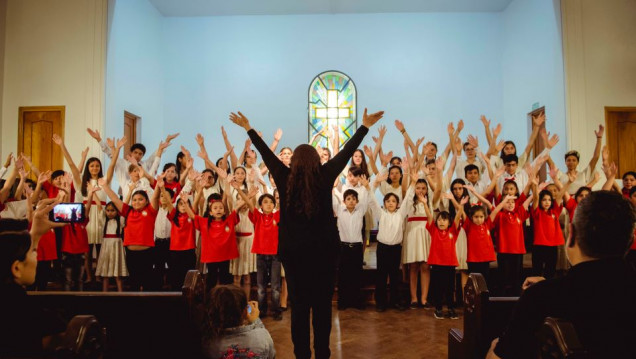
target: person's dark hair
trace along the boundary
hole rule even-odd
[[[320,168],[320,159],[316,151],[312,146],[305,144],[300,144],[294,151],[290,165],[290,171],[287,182],[286,197],[286,203],[282,204],[288,212],[303,216],[309,219],[315,214],[320,212],[320,204],[319,195],[321,179],[322,179]]]
[[[111,220],[106,217],[105,209],[109,207],[111,207],[115,210],[117,214],[116,214],[115,218],[112,219],[116,221],[116,233],[115,233],[118,237],[122,237],[123,232],[122,231],[121,225],[120,214],[117,208],[113,202],[108,202],[104,209],[105,223],[103,227],[103,235],[105,236],[106,234],[108,221]]]
[[[0,270],[0,283],[7,284],[14,282],[13,273],[12,275],[11,267],[15,261],[24,261],[28,252],[31,247],[31,238],[30,234],[27,230],[28,224],[28,220],[0,219],[0,266],[3,266]]]
[[[422,183],[426,185],[426,194],[427,202],[428,202],[429,196],[429,185],[427,180],[423,178],[421,178],[417,180],[415,185],[420,184]],[[418,201],[417,203],[417,201],[418,199],[416,194],[414,194],[413,199],[413,209],[416,213]],[[430,204],[429,203],[425,203],[423,204],[427,206]]]
[[[146,147],[143,144],[139,143],[134,143],[130,148],[130,152],[132,152],[137,149],[141,150],[141,151],[145,156],[146,151]]]
[[[636,218],[636,214],[631,203],[618,193],[607,191],[596,191],[591,193],[579,203],[575,212],[572,224],[572,230],[571,241],[577,243],[581,250],[586,256],[594,258],[603,258],[625,256],[633,241],[634,225]]]
[[[208,196],[207,201],[207,209],[205,212],[203,216],[204,218],[208,218],[208,227],[209,227],[214,219],[210,214],[211,205],[210,202],[222,201],[222,195],[218,193],[213,193]],[[227,214],[222,215],[222,220],[226,220]]]
[[[477,171],[479,175],[479,167],[473,164],[469,164],[464,167],[465,176],[467,176],[468,172],[473,170],[477,170]]]
[[[353,155],[352,155],[350,163],[350,166],[353,167],[355,166],[361,168],[364,174],[368,177],[369,177],[368,165],[367,164],[365,155],[363,151],[359,149],[356,149],[353,154],[358,153],[359,153],[361,157],[361,161],[360,165],[358,165],[354,164],[353,159]]]
[[[389,164],[393,162],[395,160],[399,161],[400,164],[402,161],[402,160],[399,156],[395,156],[391,158],[389,162]]]
[[[175,163],[166,163],[163,167],[162,172],[164,172],[170,168],[173,167],[175,167],[175,173],[177,167]],[[177,173],[177,179],[178,177],[178,171]]]
[[[57,170],[53,171],[50,178],[51,180],[52,181],[58,177],[61,176],[62,176],[66,173],[62,170]]]
[[[554,199],[551,192],[545,189],[541,191],[540,192],[538,197],[539,203],[539,208],[543,209],[540,204],[544,197],[547,196],[550,198],[551,202],[549,209],[553,209],[555,204],[554,201]]]
[[[468,213],[469,218],[472,220],[473,217],[476,213],[481,212],[485,215],[483,216],[486,217],[488,216],[486,209],[483,205],[473,205],[475,206],[471,206],[470,210]]]
[[[331,150],[329,150],[329,149],[325,147],[321,149],[324,151],[328,151],[327,152],[329,156],[329,159],[331,159],[332,153],[331,155]]]
[[[248,189],[247,180],[247,170],[245,167],[241,166],[237,166],[234,170],[234,173],[235,175],[237,170],[241,170],[245,173],[245,177],[242,184],[240,186],[241,189],[245,191],[249,190]],[[237,191],[236,195],[237,197],[235,198],[239,198],[239,195]],[[232,189],[234,189],[233,186]]]
[[[438,147],[437,144],[435,142],[431,142],[431,144],[437,151]]]
[[[466,183],[463,179],[459,178],[457,178],[451,182],[451,187],[450,185],[451,193],[459,203],[462,198],[469,196],[468,190],[464,187],[463,188],[462,193],[460,197],[455,196],[455,194],[452,190],[454,186],[458,184],[464,186],[462,185],[466,185]],[[456,209],[455,206],[449,203],[449,212],[450,218],[455,218],[456,213]],[[470,209],[470,205],[468,201],[464,206],[465,213],[469,213]]]
[[[514,147],[515,151],[514,155],[515,154],[516,156],[517,149],[516,151],[516,146],[514,142],[509,140],[504,142],[504,148],[507,145],[512,145]],[[502,149],[500,152],[500,158],[504,159],[503,158],[505,155],[503,148]]]
[[[580,156],[579,152],[575,150],[572,150],[565,153],[564,158],[566,161],[568,157],[573,156],[579,161],[580,160]]]
[[[582,193],[586,191],[590,193],[592,193],[592,189],[591,188],[586,186],[582,186],[576,191],[574,196],[575,202],[577,197],[578,198]]]
[[[206,322],[207,332],[207,336],[211,338],[216,338],[221,337],[225,329],[237,327],[243,324],[244,318],[244,312],[247,306],[247,298],[245,292],[239,287],[232,285],[219,285],[210,290],[206,304],[206,310],[207,318]]]
[[[272,194],[266,193],[264,194],[263,194],[259,197],[258,202],[259,207],[263,205],[262,204],[263,200],[267,198],[271,200],[274,205],[274,207],[276,203],[275,198]]]
[[[216,163],[214,164],[218,167],[221,167],[219,166],[220,162],[224,159],[223,158],[222,156],[221,158],[217,159]],[[228,164],[226,170],[226,171],[229,175],[231,172],[230,166],[228,162]]]
[[[450,221],[451,221],[451,214],[447,211],[443,211],[439,212],[435,219],[435,223],[437,226],[437,221],[440,219],[446,219]]]
[[[181,161],[185,156],[185,155],[181,150],[177,155],[175,162],[176,181],[179,182],[182,169],[183,165],[182,167]]]
[[[86,162],[84,169],[82,173],[82,177],[81,192],[84,197],[86,197],[88,193],[87,190],[87,184],[91,179],[91,175],[89,171],[89,165],[95,162],[99,162],[100,168],[98,175],[98,179],[103,177],[102,167],[102,163],[99,159],[95,157],[90,157]]]
[[[138,190],[132,194],[131,199],[135,196],[138,195],[140,195],[144,197],[148,205],[149,203],[150,205],[150,200],[148,195],[146,191],[144,190]]]
[[[247,166],[247,159],[249,153],[251,153],[245,150],[243,158],[242,166]],[[254,151],[250,149],[249,151],[251,151],[252,154],[253,152],[256,159],[258,158],[258,154]]]
[[[394,165],[394,166],[389,167],[388,173],[389,175],[386,180],[386,181],[388,184],[392,184],[390,176],[391,170],[395,169],[395,168],[399,170],[400,176],[399,182],[400,186],[402,184],[403,176],[402,168],[399,166]]]
[[[631,176],[636,178],[636,172],[632,171],[628,171],[624,173],[622,177],[622,179],[623,181],[626,177],[631,175]]]
[[[384,196],[383,201],[384,204],[389,198],[393,197],[397,201],[398,205],[400,204],[400,200],[398,196],[394,193],[393,192],[389,192]]]
[[[364,174],[364,172],[362,169],[362,168],[355,166],[351,166],[348,171],[353,175],[353,176],[358,177]]]
[[[179,209],[175,208],[176,209],[175,214],[172,219],[172,222],[178,227],[180,227],[179,222],[179,216],[181,213],[177,210]],[[179,198],[179,199],[175,205],[175,207],[177,207],[179,203],[179,201],[185,201],[186,203],[186,205],[190,206],[191,204],[189,200],[190,199]],[[187,215],[187,214],[188,213],[184,214]]]
[[[462,148],[465,152],[466,147],[471,144],[468,142],[464,142],[462,146]]]
[[[504,155],[502,158],[503,163],[506,164],[511,162],[515,162],[518,163],[518,158],[516,154],[511,154],[507,155]]]
[[[426,166],[433,164],[436,164],[436,160],[434,159],[428,159],[426,162]]]
[[[174,199],[175,192],[173,192],[175,191],[169,188],[164,188],[166,187],[162,188],[168,193],[171,199]]]
[[[358,192],[352,189],[347,189],[343,194],[343,201],[346,200],[347,197],[352,196],[354,197],[357,202],[358,200]]]
[[[635,186],[631,188],[629,193],[630,197],[635,193],[636,193],[636,186]]]
[[[510,179],[505,181],[502,187],[502,192],[503,190],[503,188],[507,185],[513,185],[515,188],[515,196],[519,196],[520,194],[520,192],[517,184],[515,180]],[[506,197],[502,195],[502,199]]]

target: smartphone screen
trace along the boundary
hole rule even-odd
[[[49,214],[49,219],[54,222],[63,223],[76,223],[83,222],[85,214],[84,205],[81,203],[61,203],[56,205],[53,209]]]
[[[252,309],[250,305],[248,303],[247,307],[247,311],[249,315],[250,314],[252,313]]]

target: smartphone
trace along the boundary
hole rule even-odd
[[[249,314],[253,313],[252,312],[251,304],[250,306],[248,303],[247,308],[248,315]]]
[[[80,203],[61,203],[56,205],[53,209],[49,214],[49,218],[52,222],[61,223],[75,223],[84,222],[85,218],[85,209],[84,204]]]

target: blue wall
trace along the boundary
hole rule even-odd
[[[413,137],[423,136],[444,146],[446,142],[446,123],[463,118],[467,123],[464,135],[472,133],[478,136],[486,146],[479,115],[484,114],[496,121],[504,122],[504,136],[524,145],[528,126],[520,126],[513,119],[524,119],[532,103],[538,101],[549,107],[548,116],[563,125],[558,131],[564,137],[563,75],[560,36],[549,28],[559,19],[551,6],[534,6],[523,0],[513,1],[506,11],[499,13],[448,13],[200,17],[192,18],[164,18],[144,0],[116,3],[109,50],[107,113],[108,119],[117,118],[117,125],[107,125],[106,133],[111,136],[121,133],[120,115],[124,108],[143,116],[143,139],[152,148],[166,133],[177,132],[183,134],[176,142],[195,150],[194,135],[199,132],[206,135],[209,152],[215,157],[224,152],[219,129],[224,124],[238,152],[243,146],[244,133],[227,120],[230,111],[240,110],[250,118],[254,127],[262,131],[269,141],[276,127],[285,130],[281,146],[293,146],[307,141],[307,89],[314,76],[326,70],[339,70],[350,76],[357,85],[360,124],[363,108],[386,111],[384,122],[390,130],[384,146],[402,153],[401,137],[392,124],[395,118],[402,119]],[[539,30],[536,39],[551,51],[531,59],[526,56],[526,37],[533,32],[532,24],[518,24],[519,19],[528,22],[530,15]],[[179,148],[171,147],[164,158],[172,161]],[[527,78],[535,79],[538,73],[540,80],[537,85],[527,86]],[[127,51],[132,51],[136,56],[121,59]],[[132,16],[141,17],[136,23],[130,21]],[[158,120],[149,125],[145,118]],[[531,62],[531,71],[524,69]]]

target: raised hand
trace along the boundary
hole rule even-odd
[[[87,131],[91,137],[93,137],[96,141],[100,142],[101,140],[101,136],[98,130],[93,130],[89,128],[87,128]]]
[[[363,151],[367,156],[369,159],[373,158],[373,151],[369,146],[365,145],[363,147]]]
[[[415,142],[416,148],[420,148],[419,147],[422,143],[424,141],[425,137],[420,137],[422,138],[417,139],[416,144]]]
[[[412,184],[417,182],[419,178],[417,169],[414,168],[410,170],[410,176]]]
[[[279,142],[281,140],[283,133],[282,129],[278,128],[275,133],[274,135],[274,139]]]
[[[117,144],[117,148],[121,148],[125,145],[127,141],[127,137],[125,136],[122,137],[122,138],[118,140],[116,146]]]
[[[533,124],[537,127],[539,127],[544,124],[546,119],[545,112],[541,112],[538,116],[533,116],[532,119]]]
[[[225,139],[227,138],[227,134],[223,126],[221,126],[221,130],[223,138]]]
[[[161,141],[159,145],[159,147],[158,145],[160,151],[164,151],[165,149],[171,145],[171,143],[167,141],[166,142],[162,141]]]
[[[130,164],[137,166],[139,165],[137,161],[132,155],[133,154],[129,154],[126,156],[126,160],[130,162]]]
[[[369,180],[367,176],[363,174],[360,177],[359,182],[361,185],[361,186],[365,187],[369,184]]]
[[[115,139],[113,138],[106,138],[106,143],[109,148],[114,149],[115,149]]]
[[[464,125],[463,119],[460,119],[458,123],[457,130],[459,132],[463,131]]]
[[[394,123],[395,123],[395,127],[396,127],[399,132],[400,130],[400,132],[404,130],[404,126],[402,122],[398,119],[396,119]]]
[[[607,164],[609,160],[610,154],[609,148],[606,144],[602,149],[602,162],[603,164]]]
[[[447,131],[449,135],[449,136],[453,136],[455,131],[454,125],[453,122],[450,122],[447,126]]]
[[[505,146],[505,141],[502,140],[498,142],[496,148],[497,152],[501,152]]]
[[[5,161],[4,166],[6,168],[8,168],[10,166],[13,155],[13,154],[14,153],[10,152]]]
[[[230,121],[243,128],[248,132],[251,128],[249,121],[246,116],[244,116],[240,111],[236,113],[232,112],[229,117]]]
[[[506,195],[506,196],[503,201],[504,202],[511,200],[515,200],[517,197],[513,195]]]
[[[373,181],[377,184],[381,183],[383,181],[387,180],[388,176],[388,172],[384,172],[379,174],[375,177],[375,181]]]
[[[497,138],[501,132],[502,128],[502,126],[499,122],[499,124],[497,124],[495,128],[492,130],[493,138]]]
[[[52,138],[53,142],[59,146],[62,146],[63,144],[63,140],[59,135],[55,134],[53,134]]]
[[[487,119],[485,115],[481,115],[480,118],[480,120],[484,126],[485,127],[489,128],[491,121]]]
[[[615,163],[613,162],[611,163],[603,166],[603,170],[607,178],[609,178],[613,176],[616,176],[617,172],[617,167]]]
[[[207,151],[198,151],[197,154],[198,157],[204,160],[208,159],[209,160],[208,154]]]
[[[367,109],[365,108],[363,115],[363,126],[369,128],[371,127],[384,116],[384,111],[379,111],[375,113],[369,114],[367,114]]]
[[[84,151],[83,149],[81,156],[83,157],[87,157],[85,156],[87,155],[89,151],[89,147],[86,147]]]
[[[197,143],[200,147],[204,146],[204,137],[199,133],[196,134],[195,139]]]
[[[165,183],[164,179],[165,177],[165,173],[162,173],[156,177],[156,188],[161,188],[165,187]]]
[[[386,126],[382,125],[380,125],[378,129],[379,137],[379,138],[383,138],[387,132]],[[400,120],[396,120],[397,123]],[[402,127],[403,129],[403,126]]]
[[[495,173],[495,177],[497,177],[497,178],[503,175],[505,171],[505,168],[506,167],[502,166],[498,168]]]
[[[598,131],[594,131],[597,138],[602,138],[604,133],[604,127],[603,125],[599,125],[599,127]]]
[[[475,190],[474,186],[470,185],[462,185],[462,187],[466,188],[469,192],[474,193],[476,192],[476,188]]]
[[[165,142],[169,143],[174,139],[179,136],[180,133],[177,133],[173,134],[166,135],[168,136],[166,137]]]
[[[454,198],[453,194],[449,192],[446,192],[442,194],[442,197],[449,200],[455,199]]]
[[[461,206],[465,205],[469,200],[469,196],[466,196],[462,197],[462,198],[459,203]]]
[[[52,173],[50,170],[45,172],[40,173],[40,174],[38,177],[37,183],[41,185],[42,184],[50,179]]]
[[[554,147],[559,142],[559,138],[557,134],[555,134],[551,136],[546,143],[546,147],[547,147],[550,149]],[[549,135],[549,133],[546,134]]]
[[[478,145],[478,138],[472,135],[468,135],[467,140],[468,143],[475,149],[477,149]]]
[[[188,179],[192,181],[196,181],[199,176],[201,176],[201,173],[195,170],[190,170],[188,174]]]

